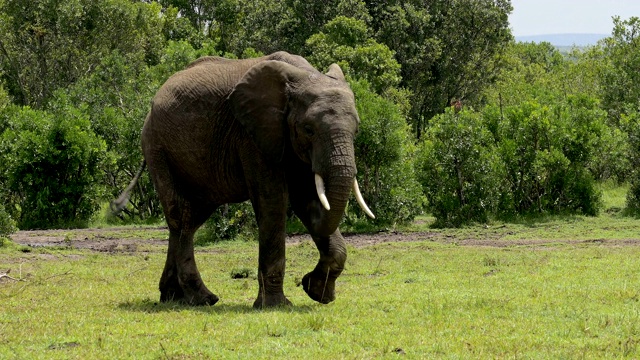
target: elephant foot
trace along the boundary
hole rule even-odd
[[[260,294],[252,306],[257,309],[271,308],[275,307],[292,306],[292,304],[283,293],[276,295],[269,295],[263,296],[263,294]]]
[[[174,301],[183,303],[194,306],[213,305],[218,302],[219,298],[211,292],[203,285],[202,285],[196,289],[188,289],[186,290],[178,286],[165,287],[160,289],[161,294],[160,299],[161,302],[170,302]]]
[[[182,300],[184,302],[189,305],[195,306],[199,306],[212,305],[216,304],[219,300],[218,296],[209,291],[204,285],[199,291],[187,292]]]
[[[278,307],[287,306],[291,306],[292,304],[284,294],[283,289],[284,272],[283,269],[273,269],[270,271],[265,271],[263,272],[259,270],[258,275],[258,279],[259,287],[258,296],[253,305],[254,308],[258,309]]]
[[[181,288],[173,288],[169,289],[161,290],[160,302],[164,302],[181,301],[184,299],[184,293]]]
[[[159,288],[161,293],[160,300],[162,302],[182,301],[184,297],[184,292],[181,287],[178,280],[177,275],[175,275],[175,272],[167,272],[166,269],[160,281]]]
[[[303,277],[302,282],[303,289],[308,295],[312,299],[323,304],[327,304],[335,300],[335,280],[336,278],[316,270],[307,274]]]

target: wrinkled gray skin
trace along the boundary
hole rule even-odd
[[[153,182],[161,200],[170,232],[166,263],[160,282],[161,301],[179,300],[194,305],[213,305],[219,300],[203,283],[194,258],[193,235],[219,205],[251,199],[259,228],[258,296],[253,306],[257,308],[291,304],[282,291],[285,268],[285,222],[288,203],[307,228],[319,250],[320,258],[314,270],[304,276],[302,282],[303,288],[312,299],[322,303],[333,302],[335,281],[342,271],[346,260],[345,242],[338,229],[356,173],[353,143],[359,120],[354,103],[354,97],[339,67],[333,64],[326,75],[318,72],[302,57],[280,52],[262,58],[242,60],[231,60],[213,57],[199,59],[170,78],[157,93],[142,131],[142,148]],[[313,177],[316,173],[323,177],[331,211],[325,210],[318,198]]]

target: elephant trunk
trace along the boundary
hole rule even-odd
[[[321,203],[326,210],[330,210],[330,204],[328,200],[325,192],[324,181],[320,175],[315,174],[315,178],[316,190],[318,197]],[[353,190],[358,204],[363,210],[369,218],[375,219],[375,215],[371,211],[365,201],[359,189],[358,180],[354,178],[353,185]]]
[[[339,168],[334,168],[333,171],[343,171],[343,174],[331,174],[326,177],[325,186],[325,195],[328,206],[323,206],[321,210],[321,219],[317,227],[321,235],[331,235],[336,229],[341,221],[348,202],[355,175],[355,170],[352,176],[344,172],[346,169],[343,167]]]
[[[315,174],[316,187],[318,190],[318,199],[321,204],[318,210],[319,214],[313,222],[314,229],[319,235],[327,236],[333,233],[337,228],[343,216],[354,182],[356,171],[353,142],[351,137],[339,138],[333,137],[328,152],[323,155],[322,151],[316,152],[319,156],[314,158],[312,167]],[[319,190],[324,186],[324,194]]]

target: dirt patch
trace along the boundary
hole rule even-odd
[[[148,228],[143,229],[121,228],[103,229],[53,230],[42,230],[20,231],[10,236],[14,243],[34,248],[43,247],[60,247],[80,249],[87,249],[100,252],[135,252],[142,248],[162,247],[163,251],[167,244],[168,232],[167,228],[153,228],[151,234],[153,238],[149,238]],[[369,246],[384,243],[421,241],[439,238],[438,233],[428,232],[412,232],[408,233],[394,232],[382,232],[373,234],[345,234],[344,238],[347,243],[357,247]],[[289,246],[312,240],[309,234],[288,235],[286,241]]]
[[[167,229],[162,227],[154,228],[139,228],[123,227],[121,228],[94,229],[52,230],[40,230],[20,231],[10,236],[13,242],[17,244],[33,248],[44,247],[59,247],[81,249],[87,249],[100,252],[137,252],[140,248],[166,246]]]
[[[357,247],[361,247],[375,245],[383,243],[400,242],[413,242],[418,241],[433,240],[438,237],[439,234],[432,232],[410,232],[406,233],[398,232],[378,232],[380,233],[368,234],[343,234],[346,242],[351,245]],[[301,234],[299,235],[291,235],[287,237],[287,244],[297,244],[306,241],[312,241],[311,235],[305,234]]]
[[[166,251],[168,231],[165,227],[151,228],[147,227],[141,228],[122,227],[122,228],[65,230],[44,230],[20,231],[10,236],[13,242],[21,245],[35,248],[40,247],[62,247],[80,249],[87,249],[100,252],[121,253],[132,253],[140,251]],[[352,246],[359,247],[370,246],[385,243],[427,241],[464,246],[487,247],[526,247],[538,249],[552,248],[561,245],[582,245],[594,244],[606,246],[640,246],[640,239],[601,239],[583,240],[527,239],[516,240],[510,239],[504,239],[499,235],[491,235],[481,238],[445,234],[440,232],[400,232],[392,231],[369,234],[344,234],[345,241]],[[308,234],[289,235],[286,240],[288,245],[293,245],[312,240]]]

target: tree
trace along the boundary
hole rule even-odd
[[[564,71],[568,63],[556,48],[547,42],[537,43],[517,43],[513,42],[508,45],[502,55],[500,61],[502,65],[494,84],[483,91],[482,102],[486,104],[497,104],[504,107],[519,104],[526,100],[536,100],[545,104],[564,99],[567,94],[563,86],[565,80]]]
[[[3,204],[0,204],[0,247],[2,247],[3,242],[3,238],[5,238],[16,231],[16,225],[10,214],[7,212]]]
[[[0,3],[0,76],[7,86],[7,90],[17,104],[30,106],[34,108],[43,108],[56,90],[70,85],[94,69],[101,59],[116,50],[123,54],[140,54],[148,64],[157,63],[159,54],[164,42],[162,13],[159,5],[121,0],[71,0],[63,2],[51,0],[31,1],[27,7],[23,0],[6,0]]]
[[[509,0],[438,0],[426,2],[413,0],[395,0],[391,1],[368,1],[367,6],[372,17],[372,27],[377,38],[380,42],[389,46],[396,54],[396,58],[402,67],[402,85],[413,93],[411,119],[414,131],[419,139],[432,117],[443,112],[452,101],[461,100],[466,104],[471,105],[475,103],[482,89],[494,81],[499,63],[498,56],[512,38],[509,28],[508,16],[512,8]]]
[[[6,209],[4,204],[10,196],[6,192],[6,188],[2,185],[6,183],[4,166],[0,164],[0,190],[0,202],[0,247],[2,243],[2,238],[16,231],[16,225],[10,213]],[[8,115],[11,111],[10,98],[0,83],[0,134],[2,134],[9,125],[9,119]]]
[[[373,40],[365,21],[339,16],[325,24],[321,32],[313,35],[305,42],[309,53],[308,59],[319,69],[326,69],[331,63],[338,63],[346,74],[356,78],[367,80],[378,94],[384,93],[387,89],[397,87],[400,81],[400,66],[393,57],[393,53],[388,47]]]
[[[501,112],[499,116],[504,118],[507,108],[521,108],[526,100],[554,109],[565,109],[567,113],[583,111],[583,102],[576,108],[576,99],[588,99],[591,104],[587,108],[601,106],[598,99],[599,83],[598,75],[603,65],[600,55],[601,51],[593,48],[584,53],[575,50],[565,58],[551,43],[511,43],[502,56],[503,67],[494,86],[484,91],[483,101]],[[595,147],[599,149],[598,156],[592,156],[586,165],[596,179],[601,180],[612,179],[619,182],[625,181],[629,170],[626,158],[626,139],[624,134],[614,126],[607,124],[601,124],[599,115],[597,134]]]
[[[8,121],[8,110],[11,109],[11,99],[6,91],[0,82],[0,135],[4,131],[9,124]]]
[[[510,196],[510,204],[502,203],[502,212],[520,214],[542,213],[577,212],[588,215],[597,215],[600,205],[600,196],[588,166],[595,156],[603,128],[606,128],[606,117],[603,111],[598,108],[596,100],[583,96],[571,96],[566,103],[558,103],[550,105],[542,105],[533,99],[501,110],[494,106],[488,106],[484,113],[485,121],[495,140],[497,151],[504,165],[505,172],[504,176]]]
[[[640,155],[639,141],[640,135],[639,118],[638,113],[640,109],[640,75],[638,71],[640,63],[640,18],[635,16],[623,21],[618,17],[613,17],[614,27],[611,36],[601,41],[599,45],[589,52],[589,60],[597,66],[599,96],[602,100],[602,107],[608,114],[609,124],[626,136],[626,142],[620,142],[619,151],[627,151],[626,158],[618,163],[628,165],[626,174],[620,180],[629,180],[631,186],[627,195],[627,210],[634,215],[640,213],[640,174],[638,170]]]
[[[622,116],[629,108],[633,111],[640,109],[640,66],[640,17],[632,17],[627,20],[622,20],[618,17],[613,17],[614,27],[611,37],[604,39],[603,44],[604,55],[608,63],[601,71],[601,95],[603,108],[607,110],[612,123],[619,124]]]
[[[312,35],[320,32],[323,27],[332,19],[341,16],[352,18],[366,22],[369,18],[364,2],[360,0],[329,0],[320,2],[316,1],[294,0],[285,0],[289,16],[281,18],[279,26],[280,31],[279,36],[284,41],[283,45],[285,50],[303,55],[312,55],[309,53],[305,52],[305,42]]]
[[[141,57],[136,58],[115,51],[106,57],[95,67],[95,71],[84,77],[64,91],[57,92],[49,107],[63,109],[81,105],[90,121],[92,130],[106,143],[109,154],[115,161],[105,164],[101,181],[109,191],[111,199],[115,199],[136,173],[143,158],[141,153],[140,134],[144,121],[149,110],[149,101],[160,86],[169,76],[184,68],[201,54],[186,41],[169,41],[161,54],[157,65],[149,67]],[[145,171],[131,195],[130,206],[124,209],[122,217],[126,219],[139,219],[156,218],[161,215],[161,207],[148,174]],[[203,47],[202,51],[209,50]]]
[[[175,8],[181,16],[176,19],[188,19],[192,29],[203,37],[214,41],[216,50],[222,53],[231,52],[238,49],[234,46],[236,42],[235,38],[241,38],[245,36],[241,22],[244,14],[241,8],[239,0],[161,0],[160,3],[168,9]],[[200,43],[194,40],[198,38],[191,35],[187,37],[177,37],[172,40],[189,40],[194,47],[199,47]],[[185,28],[183,24],[177,23],[181,28]]]

